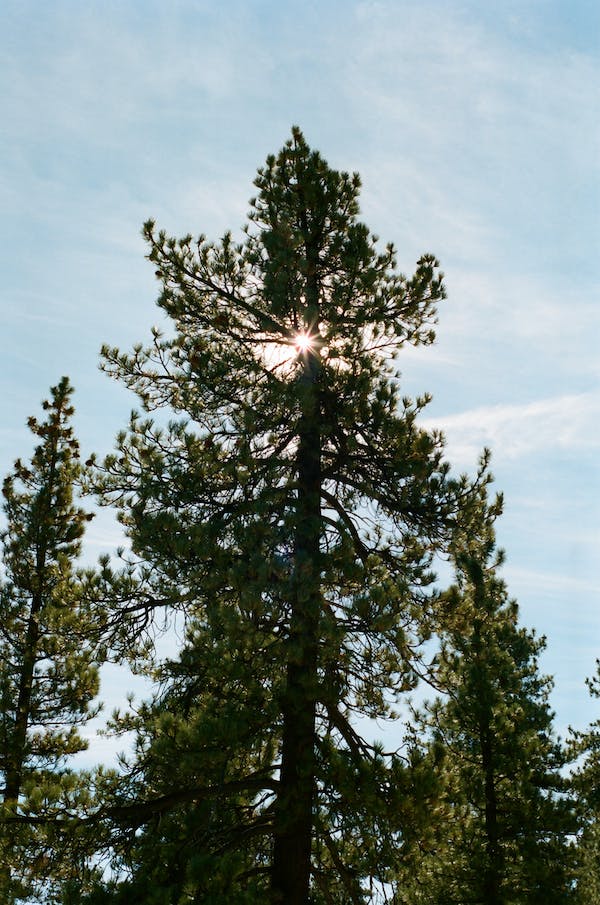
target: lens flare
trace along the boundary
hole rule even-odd
[[[294,340],[294,344],[300,354],[305,353],[311,349],[312,345],[312,338],[309,334],[305,332],[301,332],[296,336]]]

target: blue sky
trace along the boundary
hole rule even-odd
[[[446,272],[448,298],[441,310],[436,348],[406,352],[400,362],[406,394],[434,393],[426,422],[446,430],[449,457],[458,470],[472,469],[482,445],[491,445],[497,486],[505,493],[506,510],[497,532],[507,554],[506,581],[521,607],[522,621],[548,637],[542,668],[555,675],[557,726],[582,725],[599,715],[583,684],[600,652],[599,547],[600,364],[596,350],[600,340],[600,8],[594,2],[541,0],[484,2],[377,0],[262,0],[105,2],[4,0],[0,6],[1,114],[0,373],[0,474],[31,447],[24,421],[63,373],[76,385],[76,426],[84,452],[107,452],[135,400],[97,371],[100,343],[128,346],[147,337],[158,316],[153,268],[145,261],[140,226],[150,216],[171,233],[203,232],[212,238],[243,225],[255,171],[268,153],[278,151],[295,123],[336,169],[359,170],[363,181],[362,216],[374,232],[397,245],[400,268],[408,273],[421,252],[434,251]],[[92,558],[116,544],[115,528],[105,515],[90,525],[86,555]],[[124,678],[110,672],[105,689],[111,703]]]

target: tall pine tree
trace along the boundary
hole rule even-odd
[[[400,399],[393,358],[405,344],[432,343],[436,304],[445,294],[435,258],[423,255],[412,278],[397,273],[393,246],[377,250],[376,239],[358,219],[359,176],[333,171],[295,128],[290,142],[259,171],[244,241],[237,245],[228,233],[220,243],[169,238],[148,222],[144,231],[162,289],[158,304],[172,320],[173,332],[127,354],[105,349],[104,369],[135,391],[146,411],[166,411],[178,420],[144,418],[136,414],[97,477],[101,499],[118,506],[140,569],[139,590],[120,612],[132,632],[159,607],[183,609],[190,620],[190,644],[204,652],[187,658],[185,692],[199,717],[187,740],[197,773],[163,772],[157,793],[152,784],[130,791],[130,818],[145,824],[169,807],[213,808],[216,836],[199,842],[198,855],[238,852],[227,868],[229,902],[252,884],[274,903],[300,905],[336,886],[351,901],[362,901],[374,879],[384,880],[390,862],[373,842],[373,832],[389,842],[398,830],[392,779],[402,764],[398,757],[385,757],[358,733],[354,717],[388,717],[393,700],[414,684],[423,644],[435,626],[439,611],[430,588],[432,555],[447,544],[472,489],[467,479],[450,479],[440,435],[420,429],[416,420],[428,399]],[[149,742],[155,752],[161,735],[176,740],[182,721]],[[487,481],[484,463],[477,481]]]
[[[38,441],[30,464],[18,460],[2,487],[6,525],[2,535],[2,578],[0,586],[0,775],[3,806],[0,818],[0,857],[5,868],[2,875],[4,902],[20,891],[25,896],[28,879],[49,880],[41,837],[32,840],[25,824],[14,820],[40,810],[52,795],[60,797],[61,774],[69,756],[88,747],[77,729],[96,713],[91,703],[98,691],[98,673],[88,638],[90,616],[80,594],[74,567],[88,515],[74,503],[74,487],[79,474],[78,447],[70,422],[73,410],[70,400],[72,389],[67,378],[51,389],[51,400],[42,403],[47,417],[41,422],[32,416],[27,423]],[[29,854],[21,847],[27,842]]]

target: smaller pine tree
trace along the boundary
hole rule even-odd
[[[438,680],[446,694],[425,707],[415,722],[413,743],[423,747],[423,733],[428,733],[428,756],[438,764],[444,781],[436,829],[425,847],[420,846],[403,877],[412,892],[398,896],[397,902],[416,903],[501,905],[535,903],[562,903],[572,901],[569,879],[569,834],[573,829],[573,814],[560,771],[565,762],[564,753],[552,733],[552,714],[548,701],[553,681],[538,672],[538,657],[546,642],[518,624],[518,604],[508,598],[504,582],[496,575],[504,554],[496,549],[493,523],[501,508],[500,499],[489,508],[483,499],[472,526],[455,540],[453,553],[457,582],[445,596],[449,614],[448,629],[442,633]]]
[[[51,399],[42,403],[47,416],[42,422],[31,416],[27,423],[39,442],[28,465],[18,459],[3,485],[5,528],[2,534],[2,577],[0,581],[0,786],[2,804],[0,830],[0,860],[3,865],[0,881],[5,902],[27,896],[38,880],[47,885],[49,870],[47,848],[33,816],[46,813],[51,802],[59,801],[74,782],[66,766],[68,757],[88,747],[77,729],[98,712],[91,704],[99,689],[98,671],[89,637],[91,618],[73,565],[80,552],[85,523],[92,517],[74,503],[74,488],[80,472],[78,446],[70,422],[73,411],[71,403],[72,388],[65,377],[51,391]]]
[[[571,781],[573,792],[577,801],[578,823],[577,843],[575,849],[575,869],[576,902],[580,905],[600,905],[600,720],[595,720],[585,732],[574,732],[571,742],[571,753],[573,761],[579,760],[578,766],[574,769]],[[600,698],[600,659],[597,663],[597,675],[587,682],[591,695],[596,698]]]

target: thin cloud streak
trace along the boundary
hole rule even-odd
[[[456,463],[472,466],[484,446],[491,448],[496,459],[516,459],[543,451],[592,451],[600,449],[600,434],[589,429],[600,422],[600,392],[565,395],[521,404],[503,404],[475,408],[461,413],[422,419],[421,424],[427,429],[441,429],[446,437],[449,458]]]
[[[595,598],[589,602],[595,611],[600,594],[600,580],[580,579],[572,575],[511,566],[509,564],[504,567],[504,575],[512,588],[519,586],[520,590],[540,594],[548,595],[549,599],[558,598],[555,602],[562,606],[576,598],[581,602],[581,595]]]

